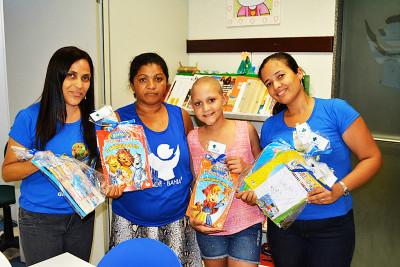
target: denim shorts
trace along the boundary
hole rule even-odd
[[[208,235],[197,232],[196,233],[197,240],[200,248],[201,254],[203,259],[218,259],[228,257],[235,260],[257,264],[259,265],[262,234],[262,225],[260,223],[249,227],[237,233],[230,235]]]

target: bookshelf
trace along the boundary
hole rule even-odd
[[[212,77],[219,81],[221,85],[223,93],[228,99],[227,103],[224,106],[224,114],[225,118],[230,119],[242,120],[256,122],[264,122],[272,114],[272,110],[275,102],[269,95],[266,87],[265,86],[256,75],[221,74],[199,74],[177,74],[171,85],[166,92],[163,100],[164,102],[178,106],[188,111],[189,115],[193,116],[195,115],[191,105],[191,88],[194,82],[198,79],[205,76]]]
[[[252,114],[247,113],[229,112],[224,112],[224,117],[228,119],[242,120],[249,121],[259,122],[263,122],[271,115]],[[185,107],[185,109],[191,116],[195,116],[194,112],[193,110],[187,109]]]

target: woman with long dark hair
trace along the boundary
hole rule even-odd
[[[334,170],[337,180],[329,191],[323,187],[317,188],[310,192],[307,199],[308,204],[294,223],[286,230],[277,227],[272,221],[268,220],[268,238],[271,248],[275,266],[350,266],[355,246],[355,234],[351,191],[365,183],[369,180],[378,172],[382,165],[382,157],[380,151],[360,114],[351,107],[346,101],[339,99],[321,99],[308,96],[304,90],[302,83],[303,72],[292,56],[286,53],[276,53],[264,59],[260,67],[259,76],[267,88],[269,93],[279,104],[277,114],[267,119],[262,126],[261,135],[261,147],[265,148],[270,142],[284,140],[294,146],[294,132],[297,124],[307,123],[311,130],[329,139],[332,153],[320,155],[320,161],[325,163]],[[358,164],[352,169],[350,158],[351,151],[358,160]]]
[[[90,166],[94,166],[98,153],[95,134],[95,125],[88,120],[90,113],[94,111],[94,70],[92,60],[86,52],[72,46],[61,48],[54,53],[49,62],[42,94],[38,102],[19,112],[9,134],[8,146],[2,168],[2,174],[4,181],[8,182],[21,180],[21,195],[19,199],[19,226],[21,242],[27,265],[31,265],[63,253],[68,252],[84,260],[89,261],[93,237],[94,217],[94,212],[81,219],[59,191],[38,169],[31,161],[19,162],[10,146],[16,146],[28,149],[46,150],[60,155],[64,154],[82,161]]]

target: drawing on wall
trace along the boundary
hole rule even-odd
[[[378,29],[376,33],[373,31],[367,21],[365,19],[367,37],[371,50],[372,54],[377,62],[379,64],[383,66],[384,70],[381,82],[381,84],[388,87],[400,89],[400,18],[400,14],[388,17],[385,22],[387,26],[383,29]]]
[[[227,26],[243,26],[276,24],[280,24],[280,5],[281,0],[227,0]]]

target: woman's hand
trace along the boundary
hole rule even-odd
[[[341,185],[337,183],[332,186],[332,191],[327,190],[326,188],[322,187],[317,188],[310,192],[309,191],[307,201],[308,203],[324,205],[333,203],[343,195],[343,189]]]
[[[193,218],[189,218],[189,222],[193,229],[204,234],[214,234],[227,231],[224,229],[220,230],[206,225],[206,224],[198,220]]]
[[[236,198],[240,199],[247,204],[251,206],[255,206],[257,203],[256,204],[257,197],[254,191],[255,190],[250,189],[249,190],[238,192],[236,194]],[[235,190],[238,191],[238,190],[239,189]]]
[[[240,174],[248,165],[247,163],[242,160],[242,158],[235,156],[230,156],[229,158],[228,156],[225,162],[226,162],[228,170],[232,173],[236,173]]]
[[[20,147],[29,150],[29,149],[23,146],[10,137],[9,138],[6,153],[3,163],[2,168],[2,177],[5,182],[9,182],[22,180],[34,173],[40,170],[39,168],[31,162],[31,159],[23,162],[20,162],[11,148],[13,146]]]
[[[123,191],[119,185],[115,185],[113,186],[109,186],[109,191],[107,195],[108,198],[119,198],[122,194]]]

